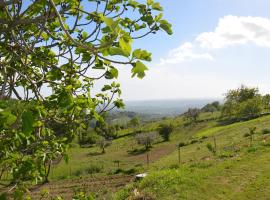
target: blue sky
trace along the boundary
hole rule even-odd
[[[135,45],[153,52],[153,60],[149,65],[149,70],[146,77],[142,80],[135,79],[131,79],[127,69],[122,67],[119,80],[122,85],[124,99],[129,100],[166,99],[191,98],[219,98],[223,96],[226,91],[244,84],[248,86],[258,87],[262,93],[270,93],[270,82],[269,78],[270,70],[270,14],[269,10],[270,4],[270,0],[168,0],[159,0],[164,8],[164,17],[173,24],[174,35],[170,36],[163,33],[156,34],[135,43]]]

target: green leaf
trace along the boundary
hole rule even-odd
[[[135,58],[142,60],[149,61],[153,60],[151,58],[151,56],[152,54],[149,52],[145,50],[137,49],[134,51],[133,52],[132,57]]]
[[[172,26],[168,21],[164,20],[160,20],[160,27],[170,35],[174,34],[173,33],[172,30]]]
[[[28,111],[23,112],[22,117],[22,129],[23,133],[27,136],[29,136],[33,130],[34,120],[34,118],[32,113],[29,109]]]
[[[155,2],[153,0],[147,0],[147,5],[151,5]]]
[[[117,99],[119,100],[116,100],[113,102],[116,107],[119,108],[124,108],[125,106],[125,104],[124,104],[122,99]]]
[[[82,31],[82,38],[84,39],[88,37],[88,33],[84,31],[83,33]]]
[[[162,19],[163,15],[163,13],[159,13],[155,18],[155,21],[160,21]]]
[[[140,4],[138,2],[133,0],[129,0],[128,3],[128,5],[134,8],[134,9]]]
[[[49,79],[54,81],[57,80],[61,80],[61,79],[63,75],[63,74],[59,68],[55,67],[50,71],[48,72],[47,77]]]
[[[119,55],[123,56],[128,57],[123,51],[121,48],[117,47],[111,47],[109,50],[109,55],[114,56],[115,55]]]
[[[163,11],[163,9],[159,2],[154,3],[152,5],[152,9],[160,11]]]
[[[130,56],[132,48],[131,45],[132,47],[132,40],[130,36],[128,35],[123,35],[119,40],[119,45],[123,52],[125,56]]]
[[[104,85],[102,89],[102,91],[112,90],[111,89],[113,88],[109,85]]]
[[[47,33],[43,32],[42,31],[41,37],[46,41],[50,40],[49,39],[49,37]]]
[[[106,72],[105,77],[107,79],[111,79],[118,78],[118,70],[116,68],[112,67],[109,71]]]
[[[136,76],[141,79],[145,76],[145,71],[149,69],[142,63],[143,62],[138,61],[134,64],[136,65],[132,68],[132,77]]]

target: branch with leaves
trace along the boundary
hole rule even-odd
[[[171,25],[163,17],[160,3],[149,0],[143,3],[132,0],[72,0],[0,0],[0,139],[0,168],[11,170],[10,183],[14,184],[14,189],[31,182],[38,183],[47,180],[50,163],[54,160],[66,155],[68,145],[76,135],[78,129],[86,128],[90,120],[102,121],[102,113],[116,108],[121,108],[125,105],[120,97],[121,93],[120,84],[117,83],[119,65],[129,65],[131,69],[131,77],[144,78],[147,67],[145,63],[151,61],[151,53],[141,49],[133,49],[133,43],[138,40],[162,30],[172,35]],[[106,83],[99,91],[96,87],[98,82]]]

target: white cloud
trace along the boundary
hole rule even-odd
[[[258,46],[270,47],[270,19],[259,17],[241,17],[228,15],[220,19],[217,26],[213,32],[208,32],[202,33],[197,37],[195,41],[201,46],[199,47],[213,49],[223,48],[234,45],[241,45],[250,43],[254,44]]]
[[[187,61],[191,61],[201,59],[210,61],[214,59],[211,53],[216,49],[220,49],[232,46],[240,45],[251,44],[262,47],[270,47],[270,19],[265,18],[261,17],[242,17],[229,15],[220,18],[217,26],[214,31],[201,33],[197,36],[193,42],[187,42],[174,49],[170,51],[167,57],[161,59],[160,62],[161,65],[168,64],[179,64]]]
[[[162,63],[160,63],[161,65],[168,64],[176,64],[197,59],[200,59],[213,60],[213,57],[208,53],[198,53],[194,52],[194,48],[192,43],[188,42],[185,43],[179,47],[170,51],[168,56],[167,58],[163,58],[159,61]]]

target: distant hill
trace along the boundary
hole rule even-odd
[[[210,103],[214,101],[221,101],[221,99],[216,99],[212,98],[214,99],[185,99],[165,100],[155,100],[135,101],[127,101],[125,102],[126,106],[125,111],[129,111],[138,113],[151,115],[154,117],[175,116],[179,115],[183,113],[189,108],[201,108],[208,103]]]

